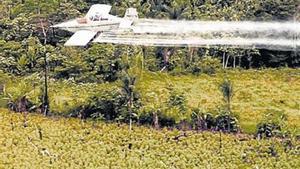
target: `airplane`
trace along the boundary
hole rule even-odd
[[[50,27],[58,28],[69,31],[75,34],[65,43],[65,46],[85,46],[96,36],[98,32],[103,32],[121,28],[127,28],[132,24],[134,20],[138,19],[137,9],[131,8],[127,9],[124,18],[117,17],[109,14],[112,7],[110,5],[100,4],[92,5],[85,17],[75,19],[55,25]]]
[[[128,8],[123,18],[109,14],[112,6],[104,4],[96,4],[91,6],[88,12],[84,17],[75,19],[52,26],[53,28],[57,28],[69,31],[74,33],[72,37],[63,45],[68,46],[85,46],[91,42],[98,43],[106,43],[132,45],[149,46],[197,47],[216,46],[226,46],[242,48],[254,48],[278,50],[286,50],[288,51],[300,48],[300,22],[268,22],[232,21],[198,21],[176,20],[166,20],[139,18],[137,9],[133,8]]]

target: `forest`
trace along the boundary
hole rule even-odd
[[[26,168],[30,166],[36,168],[164,168],[300,168],[300,49],[284,51],[250,48],[251,49],[209,46],[200,48],[192,47],[152,47],[91,43],[84,47],[65,47],[64,44],[73,33],[49,27],[56,24],[85,15],[92,4],[112,4],[111,14],[123,17],[127,8],[136,7],[141,18],[170,19],[174,20],[300,22],[300,0],[294,0],[144,0],[1,0],[0,5],[0,130],[0,167]],[[98,160],[93,154],[101,156]]]

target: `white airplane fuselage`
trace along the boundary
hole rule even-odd
[[[121,21],[121,18],[114,17],[113,19],[104,20],[96,21],[89,21],[85,23],[80,23],[75,19],[56,25],[52,26],[55,28],[58,28],[75,33],[76,32],[82,30],[87,30],[95,32],[102,32],[111,30],[118,29]]]

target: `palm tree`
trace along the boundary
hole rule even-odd
[[[227,109],[230,113],[231,109],[231,101],[234,93],[233,92],[233,85],[231,81],[229,80],[224,80],[220,86],[220,89],[223,95],[223,98],[226,104]]]
[[[136,77],[126,74],[126,75],[122,81],[122,92],[124,93],[126,101],[127,109],[129,113],[129,129],[131,132],[132,128],[132,119],[134,103],[133,98],[134,100],[134,90],[136,82]]]

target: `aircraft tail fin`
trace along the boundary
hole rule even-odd
[[[138,13],[136,8],[128,8],[126,11],[124,18],[132,20],[138,19]]]
[[[131,25],[133,24],[134,20],[138,19],[138,13],[136,8],[128,8],[126,11],[124,18],[121,22],[119,28],[125,29],[130,28]]]

